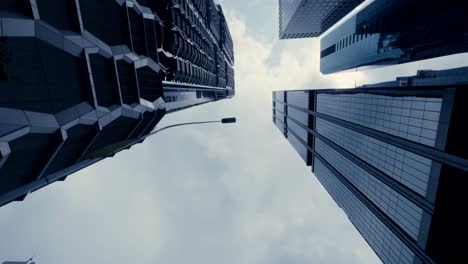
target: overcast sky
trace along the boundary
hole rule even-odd
[[[213,125],[184,127],[166,131],[131,149],[70,176],[65,182],[55,183],[32,194],[24,202],[12,203],[0,209],[0,260],[24,260],[34,255],[38,264],[129,263],[199,264],[214,263],[236,264],[374,263],[380,262],[340,209],[322,187],[272,122],[271,90],[348,87],[360,84],[388,80],[400,75],[415,74],[416,69],[438,69],[462,65],[468,56],[452,57],[363,72],[354,72],[325,76],[319,74],[319,39],[278,41],[278,0],[223,0],[222,3],[235,44],[237,93],[235,98],[205,105],[166,116],[159,126],[181,122],[207,120],[236,115],[239,122],[235,125]]]

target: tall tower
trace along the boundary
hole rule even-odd
[[[57,180],[63,180],[68,175],[99,160],[88,158],[88,154],[119,141],[139,138],[150,133],[165,114],[202,104],[228,98],[234,97],[234,60],[233,43],[221,7],[214,4],[212,0],[163,0],[159,1],[139,0],[65,0],[61,1],[43,0],[1,0],[0,5],[0,206],[14,200],[22,200],[29,193]]]
[[[399,78],[395,81],[342,90],[310,90],[273,92],[273,121],[306,163],[312,167],[312,171],[337,204],[342,208],[352,223],[384,263],[453,263],[458,258],[463,259],[464,245],[457,238],[468,231],[466,214],[460,213],[466,202],[465,191],[468,181],[468,125],[466,118],[468,111],[466,100],[468,93],[468,68],[440,71],[419,71],[416,76]]]
[[[362,66],[398,64],[464,52],[468,52],[468,23],[461,23],[468,15],[468,5],[466,1],[451,0],[444,2],[430,0],[422,2],[417,0],[376,0],[322,38],[321,43],[321,52],[320,69],[322,73],[327,74]]]
[[[365,0],[279,0],[279,35],[280,39],[287,39],[300,38],[315,37],[319,36]]]

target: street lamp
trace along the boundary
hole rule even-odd
[[[171,125],[155,130],[148,134],[134,139],[126,140],[115,143],[98,149],[84,156],[85,159],[106,158],[114,155],[124,149],[126,149],[137,143],[141,142],[147,138],[167,129],[180,126],[195,125],[201,124],[216,123],[226,124],[231,123],[236,123],[236,117],[231,117],[229,118],[224,118],[220,120],[208,121],[190,122],[182,123]]]
[[[37,179],[18,188],[13,191],[0,196],[0,207],[11,201],[28,194],[32,190],[36,190],[58,180],[62,180],[69,175],[89,166],[99,161],[111,156],[124,149],[128,148],[134,144],[144,140],[149,137],[169,128],[180,126],[213,123],[221,123],[223,124],[236,122],[236,118],[225,118],[215,121],[190,122],[172,125],[159,129],[136,139],[126,140],[104,147],[84,156],[82,160],[64,169],[41,178]]]

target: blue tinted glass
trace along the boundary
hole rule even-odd
[[[309,92],[307,91],[288,91],[287,94],[287,103],[293,105],[294,105],[307,109],[309,109]]]
[[[318,139],[315,140],[315,150],[359,190],[370,200],[382,210],[389,218],[393,220],[414,239],[417,240],[420,228],[423,210],[395,191],[369,173]]]
[[[429,180],[432,161],[426,158],[365,135],[360,133],[327,121],[317,117],[316,122],[316,128],[317,132],[368,163],[398,181],[405,184],[410,188],[425,197]],[[421,182],[417,184],[406,184],[409,182]]]
[[[306,163],[307,161],[307,154],[308,150],[306,146],[292,133],[288,133],[288,140],[290,143],[301,157]]]
[[[308,113],[306,113],[304,112],[288,106],[288,116],[293,118],[297,121],[306,126],[308,126],[308,117],[309,117]]]
[[[383,223],[354,195],[317,159],[315,159],[315,175],[335,201],[343,210],[348,216],[350,220],[363,236],[370,246],[384,263],[398,264],[405,263],[413,263],[413,261],[420,261],[410,249]]]
[[[441,98],[423,98],[411,96],[399,97],[361,93],[355,94],[334,94],[322,93],[317,95],[317,112],[325,114],[390,134],[433,147],[435,143],[442,100]],[[430,105],[426,111],[426,104]],[[436,111],[429,110],[434,108]]]

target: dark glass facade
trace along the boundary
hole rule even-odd
[[[300,38],[315,37],[319,36],[345,16],[365,0],[279,0],[279,35],[280,39],[287,39]]]
[[[417,0],[376,0],[331,32],[321,40],[321,60],[320,65],[322,73],[327,74],[368,65],[384,65],[405,63],[419,60],[460,53],[468,51],[468,24],[462,22],[468,15],[468,3],[464,1],[452,0],[442,2],[434,0],[430,0],[422,2]]]
[[[202,104],[232,97],[235,93],[233,42],[222,9],[211,0],[162,0],[158,1],[140,0],[121,1],[113,0],[65,0],[61,1],[43,0],[1,0],[0,5],[0,206],[14,200],[22,200],[29,193],[58,180],[64,180],[66,176],[103,158],[91,153],[124,140],[137,139],[150,133],[165,114]]]
[[[463,259],[463,244],[458,241],[459,234],[465,234],[468,230],[466,226],[467,217],[459,211],[464,205],[463,188],[468,182],[468,141],[466,137],[468,125],[464,118],[468,113],[468,107],[465,102],[468,94],[468,67],[443,71],[419,71],[417,76],[399,78],[395,81],[342,90],[327,89],[273,92],[273,121],[305,162],[312,167],[312,171],[375,252],[384,263],[452,263],[458,259]]]

